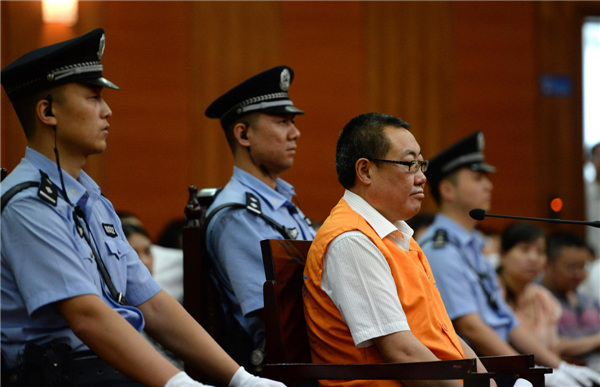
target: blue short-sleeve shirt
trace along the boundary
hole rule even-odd
[[[508,335],[511,330],[518,325],[518,321],[512,310],[505,302],[498,284],[496,274],[491,264],[482,252],[484,241],[482,235],[477,231],[469,232],[456,222],[443,214],[437,214],[434,221],[419,239],[419,244],[428,259],[449,316],[453,320],[472,313],[477,313],[483,321],[489,325],[503,340],[508,340]],[[440,245],[434,244],[434,237],[438,230],[445,230],[447,242]]]
[[[144,320],[140,311],[134,307],[153,297],[160,289],[127,241],[121,230],[121,224],[111,203],[102,195],[98,185],[82,170],[77,180],[63,171],[65,187],[72,205],[67,204],[60,192],[55,206],[41,199],[37,187],[25,189],[13,197],[2,212],[1,248],[1,338],[3,357],[10,368],[19,365],[26,344],[31,343],[43,346],[53,342],[67,343],[75,351],[87,350],[87,346],[75,336],[66,321],[53,305],[57,301],[88,294],[98,295],[139,331],[143,330]],[[33,149],[27,148],[25,157],[15,169],[1,184],[2,194],[21,182],[41,180],[40,170],[46,174],[57,188],[61,187],[56,164]],[[91,248],[78,231],[73,216],[74,206],[80,206],[84,211],[94,245],[104,263],[117,290],[126,296],[130,306],[119,306],[112,298],[98,270]]]
[[[207,248],[215,267],[215,277],[221,292],[227,298],[227,303],[224,307],[230,311],[234,317],[252,338],[255,345],[261,344],[264,339],[264,325],[251,313],[264,307],[262,287],[265,281],[265,273],[259,241],[266,239],[281,239],[282,235],[271,225],[258,216],[245,209],[227,209],[219,211],[210,222],[207,229]],[[246,203],[246,192],[250,192],[259,200],[262,213],[284,226],[298,231],[298,240],[313,240],[315,233],[304,214],[291,201],[295,194],[293,186],[281,179],[276,179],[276,189],[274,190],[258,179],[241,169],[234,167],[233,176],[206,212],[209,216],[216,207],[228,203]]]

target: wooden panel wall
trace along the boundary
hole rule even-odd
[[[565,198],[564,218],[582,218],[580,71],[579,31],[582,14],[600,14],[597,2],[129,2],[80,2],[80,22],[72,28],[42,25],[39,1],[26,2],[1,2],[2,68],[30,49],[74,36],[101,25],[106,29],[105,75],[123,88],[119,91],[107,90],[106,97],[113,111],[108,152],[91,158],[86,169],[98,182],[117,209],[131,210],[140,216],[154,237],[168,220],[182,216],[188,185],[221,186],[229,179],[232,167],[230,152],[217,121],[205,118],[204,110],[212,100],[238,82],[262,70],[280,64],[289,64],[297,73],[289,93],[295,104],[307,112],[296,120],[302,134],[295,166],[282,176],[296,186],[302,209],[315,220],[323,220],[342,193],[334,171],[334,149],[339,131],[351,117],[371,110],[397,115],[408,121],[427,158],[476,129],[486,133],[488,161],[497,166],[493,212],[548,217],[548,199],[555,194]],[[25,140],[6,95],[2,92],[1,165],[12,170],[22,156]],[[575,88],[571,98],[556,99],[539,96],[537,84],[540,73],[563,73],[572,76]],[[504,222],[485,222],[499,229]],[[436,209],[428,199],[423,209]]]

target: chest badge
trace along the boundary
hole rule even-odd
[[[114,238],[118,236],[116,231],[114,225],[105,223],[102,223],[102,225],[106,235]]]

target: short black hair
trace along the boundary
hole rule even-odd
[[[501,235],[501,252],[505,253],[512,249],[516,245],[522,242],[528,243],[545,237],[545,233],[543,229],[533,224],[525,222],[515,222],[505,228]]]
[[[145,236],[149,239],[151,239],[149,235],[146,230],[142,227],[134,224],[130,224],[124,223],[126,224],[122,224],[122,226],[123,232],[126,238],[129,238],[131,235],[136,234],[140,234]]]
[[[573,247],[587,249],[595,258],[595,253],[592,247],[586,243],[586,241],[579,235],[569,232],[556,232],[549,235],[547,239],[547,249],[548,263],[554,263],[561,254],[561,250],[566,247]]]
[[[35,132],[37,118],[36,107],[39,100],[47,99],[50,95],[53,101],[61,101],[63,97],[62,86],[58,86],[53,88],[43,90],[30,94],[24,96],[12,101],[13,107],[23,129],[27,139],[32,139]]]
[[[344,188],[348,189],[354,185],[356,176],[355,169],[356,161],[362,157],[372,159],[384,157],[391,147],[391,143],[388,137],[383,133],[386,127],[400,128],[409,129],[409,124],[397,117],[380,113],[366,113],[353,118],[348,122],[342,130],[337,141],[336,152],[335,166],[338,176],[338,180]]]
[[[175,219],[168,223],[163,229],[159,237],[157,244],[163,247],[181,249],[182,247],[182,235],[184,226],[187,224],[187,220],[183,218],[179,219]]]

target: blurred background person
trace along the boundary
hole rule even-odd
[[[122,225],[123,232],[129,243],[136,252],[140,259],[152,274],[154,258],[151,250],[152,242],[147,232],[143,227],[132,222],[131,223],[125,222]],[[181,370],[183,370],[183,362],[157,342],[144,331],[141,333],[159,353],[174,365]]]
[[[152,242],[150,237],[144,228],[141,226],[133,224],[124,223],[122,226],[124,234],[132,248],[136,251],[140,259],[152,274],[153,272],[153,266],[154,258],[151,249]]]
[[[183,303],[183,252],[181,248],[177,248],[165,247],[157,244],[153,244],[151,239],[145,230],[143,223],[137,215],[128,211],[121,210],[116,212],[120,219],[125,233],[135,231],[135,242],[139,241],[141,247],[143,237],[142,233],[151,243],[149,252],[152,256],[152,262],[150,267],[147,266],[157,283],[168,293],[180,303]],[[175,237],[174,240],[181,240],[181,237]],[[165,230],[172,224],[170,223],[165,228]],[[138,255],[142,258],[141,254],[138,251]],[[133,228],[124,229],[130,226]],[[139,232],[141,228],[143,233]]]
[[[600,371],[600,305],[577,290],[587,275],[586,266],[594,260],[594,253],[591,247],[580,236],[570,233],[561,232],[548,235],[547,255],[548,259],[543,278],[542,284],[549,289],[561,304],[562,311],[558,324],[558,332],[561,337],[580,340],[561,341],[561,354],[576,357],[582,360],[591,368]]]
[[[589,166],[589,173],[585,173],[585,191],[586,219],[590,221],[600,220],[600,143],[598,143],[591,148],[587,167]],[[596,259],[588,268],[588,277],[581,286],[580,291],[596,302],[600,304],[600,260]],[[596,258],[599,258],[600,250],[600,228],[586,227],[586,234],[588,243],[595,249]]]
[[[542,273],[546,264],[546,239],[544,230],[529,223],[519,222],[508,226],[501,234],[501,245],[500,264],[497,270],[500,285],[503,289],[506,302],[512,307],[522,326],[528,330],[544,345],[559,355],[558,323],[561,313],[561,308],[560,304],[548,289],[534,281]]]
[[[588,165],[592,167],[588,170],[592,173],[585,173],[585,189],[586,219],[592,221],[600,220],[600,143],[598,143],[590,149]],[[588,243],[593,246],[597,253],[600,253],[600,228],[586,227],[586,235]]]

